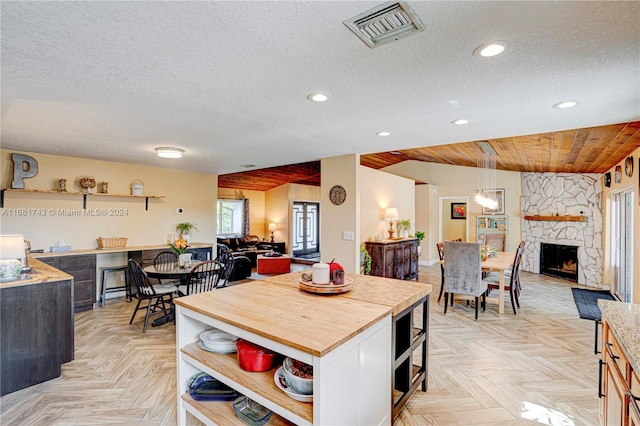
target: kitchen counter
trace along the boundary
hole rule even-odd
[[[393,316],[399,315],[398,314],[430,294],[432,289],[432,285],[418,282],[408,281],[400,281],[396,279],[379,277],[375,276],[347,273],[346,276],[350,277],[354,280],[350,291],[340,294],[338,297],[358,300],[390,307],[393,309]],[[312,273],[311,269],[291,273],[279,275],[267,278],[260,281],[291,287],[298,289],[300,280],[303,273]]]
[[[323,356],[392,312],[391,308],[338,297],[324,297],[291,290],[287,287],[263,281],[252,282],[215,291],[175,299],[175,304],[186,308],[271,340],[316,356]]]
[[[607,322],[634,371],[640,372],[640,304],[633,304],[601,299],[597,302],[602,313],[603,321]]]
[[[115,248],[93,249],[78,249],[65,252],[55,252],[33,253],[28,256],[31,258],[39,258],[57,256],[70,256],[77,255],[96,254],[117,253],[135,251],[155,250],[162,249],[170,249],[169,244],[159,244],[157,245],[129,246]],[[189,248],[193,249],[204,248],[213,248],[213,243],[190,243]]]
[[[17,281],[13,281],[0,283],[0,289],[8,288],[27,285],[40,284],[44,283],[68,280],[73,280],[72,276],[36,259],[30,259],[29,264],[32,268],[32,273],[28,274],[20,274]]]

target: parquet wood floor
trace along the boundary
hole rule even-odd
[[[442,302],[437,304],[440,278],[440,266],[420,267],[420,280],[434,285],[430,315],[429,390],[425,393],[418,391],[396,418],[395,425],[503,425],[530,424],[599,425],[597,392],[598,362],[593,352],[594,322],[579,319],[570,290],[572,283],[535,274],[522,273],[521,311],[515,317],[507,300],[504,315],[497,315],[497,306],[489,305],[486,312],[481,312],[478,323],[473,320],[473,308],[458,302],[444,317]],[[120,298],[107,301],[107,307],[75,315],[75,360],[63,366],[62,377],[5,396],[0,399],[0,425],[59,425],[130,424],[171,425],[176,424],[175,379],[175,326],[171,324],[149,329],[146,334],[142,333],[143,315],[138,315],[133,325],[127,325],[134,305]]]

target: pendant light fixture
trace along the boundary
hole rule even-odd
[[[482,142],[477,142],[477,166],[480,175],[478,181],[481,187],[477,189],[474,199],[476,203],[487,209],[495,210],[498,206],[498,201],[486,195],[483,189],[494,189],[496,182],[496,160],[497,156],[496,152],[488,142],[484,141]],[[488,191],[486,193],[494,193]]]

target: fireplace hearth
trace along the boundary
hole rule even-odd
[[[577,256],[578,246],[571,246],[545,243],[541,243],[540,258],[540,273],[546,275],[552,276],[578,282],[578,260]]]

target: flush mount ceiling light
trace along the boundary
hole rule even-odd
[[[464,125],[469,123],[469,120],[463,119],[459,119],[452,121],[451,124],[456,125]]]
[[[388,2],[369,10],[343,22],[348,28],[370,48],[374,48],[380,45],[398,40],[418,32],[424,31],[424,25],[410,7],[405,2]]]
[[[510,49],[510,43],[507,41],[491,41],[493,42],[486,43],[476,48],[473,52],[473,56],[477,58],[490,58],[508,52]]]
[[[182,158],[184,151],[185,150],[177,148],[171,147],[157,147],[159,148],[155,148],[155,150],[157,154],[157,156],[164,158],[168,158],[173,159]]]
[[[314,102],[324,102],[328,100],[328,96],[326,94],[320,93],[312,93],[307,96],[307,99]]]
[[[576,106],[578,102],[574,101],[564,101],[553,105],[553,108],[560,109],[570,108]]]
[[[384,131],[380,131],[382,132],[377,132],[376,135],[383,137],[391,135],[389,134],[391,133]]]

